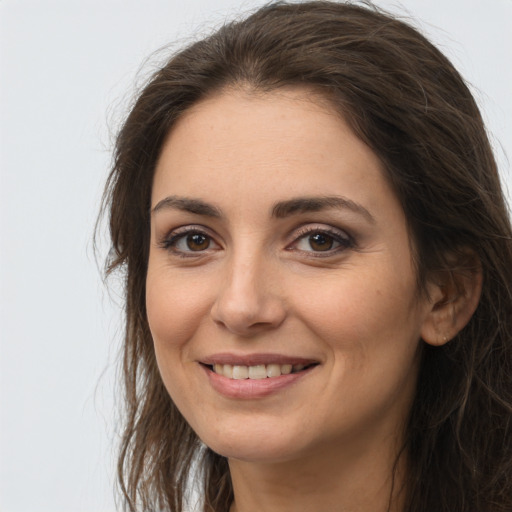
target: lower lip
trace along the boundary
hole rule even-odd
[[[207,367],[201,365],[208,377],[211,385],[217,392],[229,398],[242,399],[252,399],[263,398],[278,392],[292,385],[310,373],[316,366],[314,366],[296,373],[261,379],[231,379],[215,373]]]

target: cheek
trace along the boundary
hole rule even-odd
[[[173,278],[168,276],[169,272],[159,272],[149,267],[146,285],[146,305],[149,325],[158,355],[158,350],[177,348],[184,344],[193,334],[201,320],[209,310],[209,303],[207,295],[201,285],[190,280],[174,276]]]
[[[416,305],[415,292],[415,283],[413,278],[404,280],[394,274],[381,269],[381,272],[363,273],[354,272],[332,277],[324,282],[316,282],[314,286],[305,282],[295,289],[295,295],[303,322],[322,339],[334,351],[342,351],[350,354],[356,365],[356,360],[363,354],[367,355],[373,351],[402,346],[415,345],[414,341],[418,339],[421,327],[421,316]]]
[[[146,304],[148,321],[154,345],[156,360],[162,380],[169,394],[175,403],[185,416],[189,416],[188,405],[195,400],[190,395],[190,387],[184,384],[187,380],[186,372],[194,359],[191,355],[189,342],[193,337],[209,308],[204,299],[204,294],[198,293],[198,286],[191,285],[189,280],[169,275],[169,270],[159,271],[149,265],[146,286]]]
[[[310,288],[310,300],[304,302],[301,311],[302,321],[332,356],[328,358],[332,377],[324,391],[326,395],[340,400],[340,390],[344,390],[343,404],[336,418],[373,418],[402,404],[403,408],[410,406],[405,402],[412,395],[416,376],[421,319],[421,313],[415,305],[414,281],[410,287],[395,279],[380,279],[378,274],[363,276],[359,274],[358,278],[339,278],[335,286],[324,286],[321,298],[316,291],[321,288]]]

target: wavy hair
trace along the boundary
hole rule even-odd
[[[210,36],[179,51],[154,73],[136,100],[117,137],[112,170],[105,190],[104,207],[109,215],[112,250],[106,273],[120,270],[124,278],[126,299],[123,361],[125,420],[117,470],[126,510],[151,510],[184,511],[192,473],[202,482],[203,512],[227,512],[234,497],[226,459],[203,446],[170,399],[158,372],[145,308],[145,285],[149,245],[150,199],[153,174],[164,140],[178,118],[197,101],[229,87],[238,86],[264,92],[291,86],[311,88],[328,100],[357,134],[379,157],[407,217],[420,289],[433,272],[447,271],[456,281],[458,273],[472,270],[462,256],[469,249],[479,259],[484,278],[480,304],[467,326],[450,342],[437,348],[424,344],[416,394],[408,422],[403,453],[407,453],[408,467],[405,483],[407,512],[496,512],[512,510],[512,231],[496,165],[479,110],[466,84],[447,58],[411,26],[369,5],[316,1],[301,3],[269,3],[244,19],[226,24]]]

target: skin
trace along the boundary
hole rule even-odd
[[[443,299],[439,285],[429,287],[429,298],[418,294],[405,215],[386,179],[379,159],[324,102],[305,90],[287,89],[262,95],[245,91],[225,91],[195,105],[179,120],[167,138],[156,168],[152,192],[151,243],[147,276],[147,313],[160,372],[169,394],[192,427],[207,445],[229,459],[235,495],[232,511],[387,511],[391,488],[391,475],[417,378],[420,338],[435,337],[436,300]],[[239,355],[276,354],[313,360],[319,364],[288,386],[261,398],[226,397],[213,388],[202,361],[219,352]],[[335,197],[344,197],[344,205],[271,216],[276,203],[306,197]],[[216,216],[210,211],[191,211],[189,199],[200,200],[213,208]],[[400,473],[406,465],[401,458],[394,489],[400,489]],[[324,235],[322,251],[309,236]],[[395,493],[391,510],[400,510],[400,497]],[[186,234],[200,232],[199,240]]]

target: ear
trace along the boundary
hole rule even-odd
[[[482,287],[482,271],[480,262],[474,251],[464,250],[447,258],[449,265],[448,270],[438,271],[432,276],[427,286],[429,302],[429,309],[421,330],[422,339],[430,345],[439,346],[443,345],[456,336],[469,322],[479,303]]]

